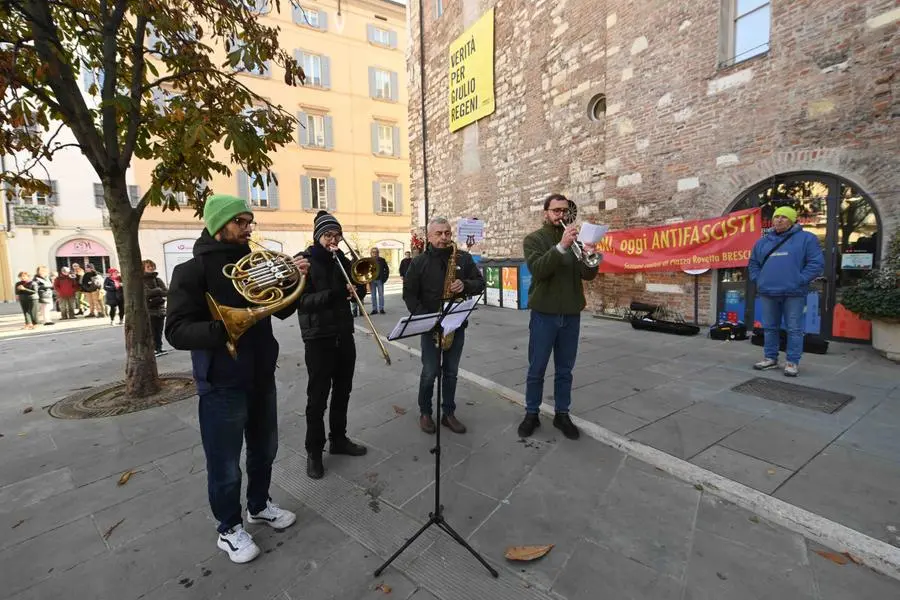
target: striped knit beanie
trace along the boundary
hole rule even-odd
[[[317,214],[314,220],[314,240],[318,241],[323,234],[329,231],[337,231],[342,234],[342,228],[340,224],[334,216],[323,210],[320,210]]]

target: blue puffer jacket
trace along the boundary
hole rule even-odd
[[[806,296],[810,282],[822,275],[824,268],[824,257],[817,238],[814,234],[804,231],[798,223],[783,234],[777,234],[774,229],[769,229],[755,245],[751,253],[748,268],[751,281],[756,282],[758,294],[765,296]],[[791,235],[790,239],[784,243],[769,257],[764,266],[761,264],[766,255],[787,235]]]

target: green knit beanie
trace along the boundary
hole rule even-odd
[[[206,201],[203,212],[203,219],[205,223],[207,231],[213,236],[217,233],[234,217],[243,213],[253,213],[246,200],[235,196],[229,195],[219,194],[210,196]]]

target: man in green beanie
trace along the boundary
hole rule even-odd
[[[754,369],[763,370],[778,368],[778,358],[780,346],[780,332],[783,321],[787,329],[785,376],[794,377],[798,375],[804,340],[804,312],[810,283],[824,272],[824,257],[817,237],[797,224],[797,211],[790,207],[782,206],[773,211],[773,228],[766,231],[753,247],[748,267],[750,279],[755,282],[762,309],[761,319],[764,331],[764,359],[754,365]]]
[[[213,195],[207,200],[203,213],[205,228],[193,247],[193,259],[175,267],[168,295],[168,318],[165,329],[166,338],[174,348],[191,351],[194,377],[199,395],[199,423],[207,464],[208,494],[212,512],[218,523],[217,545],[236,563],[248,562],[259,556],[260,550],[242,524],[240,455],[244,438],[247,443],[247,521],[282,529],[293,524],[297,516],[270,501],[269,488],[278,443],[275,371],[279,347],[272,333],[271,317],[262,318],[240,337],[236,358],[232,358],[226,347],[228,336],[223,322],[212,317],[206,298],[207,291],[221,305],[238,308],[252,307],[223,273],[223,266],[237,262],[252,251],[248,245],[255,222],[251,208],[244,199],[228,195]],[[305,258],[299,257],[293,261],[304,275],[310,265]],[[289,317],[296,307],[292,305],[275,314],[282,319]]]

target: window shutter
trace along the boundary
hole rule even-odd
[[[292,17],[293,23],[298,24],[305,24],[304,16],[302,10],[299,6],[294,5],[292,9]]]
[[[397,101],[399,96],[398,81],[398,75],[395,71],[390,73],[391,89],[391,101]]]
[[[369,85],[370,97],[375,98],[376,96],[376,92],[375,88],[376,86],[375,79],[375,75],[376,69],[370,66],[368,70],[369,80]]]
[[[373,212],[378,215],[381,211],[380,192],[380,182],[374,180],[373,185]]]
[[[330,58],[326,56],[320,56],[321,64],[322,86],[323,88],[330,89],[331,85],[330,68]]]
[[[400,139],[400,130],[398,126],[394,126],[392,129],[392,136],[393,156],[397,157],[401,156]]]
[[[332,177],[328,177],[326,181],[327,200],[328,210],[333,213],[337,210],[336,185],[335,179]]]
[[[263,68],[262,75],[266,77],[270,77],[271,75],[271,61],[267,60],[264,64]]]
[[[378,123],[371,123],[371,149],[373,154],[379,154],[379,148],[378,131],[379,127]]]
[[[322,11],[318,11],[319,15],[319,29],[323,31],[328,31],[328,16],[326,12]]]
[[[295,50],[294,53],[294,57],[295,59],[302,68],[303,65],[303,55],[304,53],[300,50]]]
[[[51,187],[50,195],[48,199],[48,204],[54,206],[59,206],[58,182],[54,180],[45,182]]]
[[[272,173],[273,179],[267,183],[267,189],[268,195],[269,207],[275,209],[279,208],[280,197],[279,194],[279,187],[278,182],[274,180],[274,173]]]
[[[298,144],[301,146],[307,146],[309,137],[308,124],[308,118],[306,112],[298,112],[297,117],[299,122],[298,127]]]
[[[367,41],[371,43],[374,42],[374,38],[375,26],[371,24],[367,24]]]
[[[140,201],[140,191],[138,186],[134,185],[128,185],[128,191],[130,203],[132,207],[136,207]]]
[[[95,202],[95,206],[99,208],[106,208],[105,199],[103,187],[101,183],[93,183]]]
[[[398,46],[398,35],[396,31],[390,31],[389,34],[389,39],[390,47],[395,50]]]
[[[88,92],[93,78],[90,70],[85,70],[82,74],[82,78],[83,88],[85,92]]]
[[[402,185],[398,183],[394,183],[395,197],[395,212],[399,215],[403,214],[403,200]]]
[[[242,170],[237,170],[237,196],[243,199],[249,200],[249,179],[247,173]]]
[[[311,210],[312,208],[310,180],[309,176],[303,175],[300,177],[302,208],[305,210]]]
[[[325,136],[325,148],[329,150],[333,149],[334,145],[333,136],[333,117],[329,115],[324,116]]]

